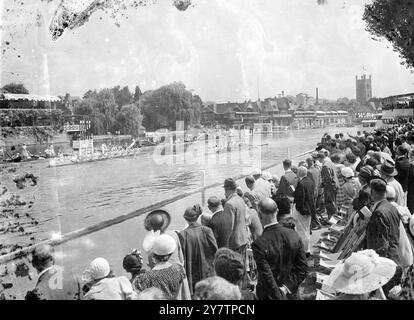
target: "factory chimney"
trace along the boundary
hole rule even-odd
[[[319,95],[318,88],[316,88],[316,105],[320,104],[319,103]]]

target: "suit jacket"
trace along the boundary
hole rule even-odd
[[[408,159],[404,157],[405,158],[396,159],[395,164],[395,168],[397,169],[398,173],[395,177],[396,180],[400,183],[402,187],[404,192],[406,192],[408,188],[408,178],[409,174],[410,164]]]
[[[258,281],[256,291],[259,300],[282,300],[283,296],[279,288],[284,285],[290,290],[292,294],[296,293],[301,282],[305,279],[308,272],[308,266],[302,241],[296,231],[286,228],[279,224],[275,224],[265,228],[262,235],[253,242],[252,246],[254,258],[257,264],[258,276]]]
[[[231,233],[232,227],[232,220],[230,215],[226,215],[222,209],[213,215],[209,220],[204,223],[204,225],[211,228],[215,237],[218,248],[228,247],[229,237]],[[202,221],[203,223],[203,218]]]
[[[243,199],[235,193],[228,198],[224,207],[224,211],[225,219],[229,219],[231,222],[231,230],[229,234],[227,247],[234,250],[248,243],[248,237],[246,225],[246,205]]]
[[[408,190],[407,197],[407,206],[412,214],[414,214],[414,165],[412,162],[410,165],[408,177],[408,185],[407,192]]]
[[[68,279],[66,274],[63,273],[63,267],[55,265],[41,273],[38,279],[34,290],[31,292],[36,298],[31,297],[31,299],[48,300],[70,300],[79,299],[81,289],[78,285],[75,279]]]
[[[399,245],[399,240],[400,234],[399,230],[400,222],[400,216],[397,209],[385,199],[373,205],[372,211],[372,215],[367,225],[366,236],[367,249],[374,249],[380,256],[391,259],[399,265],[400,265]]]
[[[316,214],[315,201],[315,186],[312,180],[307,176],[303,178],[303,179],[299,181],[294,195],[294,203],[296,204],[296,208],[300,214],[305,215],[311,215]]]

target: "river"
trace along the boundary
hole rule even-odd
[[[21,164],[21,169],[31,172],[40,177],[38,187],[23,189],[20,193],[25,200],[35,202],[28,212],[42,221],[37,228],[36,241],[49,239],[57,234],[64,234],[112,218],[201,187],[223,181],[227,178],[249,173],[257,166],[265,167],[275,163],[280,163],[289,155],[293,156],[314,148],[325,132],[332,134],[341,132],[354,134],[361,128],[342,128],[330,127],[322,129],[312,129],[264,134],[261,138],[262,147],[253,148],[236,161],[223,161],[217,163],[216,155],[209,156],[207,161],[191,161],[175,164],[170,161],[161,162],[154,154],[154,149],[146,150],[134,158],[116,159],[93,163],[63,167],[49,168],[46,162]],[[79,276],[90,261],[98,256],[106,257],[117,275],[126,274],[122,268],[122,258],[134,248],[140,249],[145,231],[143,224],[143,215],[128,221],[66,243],[57,247],[58,263],[63,265],[67,276]],[[186,224],[182,216],[185,208],[201,202],[201,194],[196,194],[165,207],[171,213],[172,221],[169,229],[181,230]],[[224,197],[224,190],[219,187],[206,190],[206,199],[213,195]],[[27,289],[28,284],[27,279],[17,279],[14,288]],[[269,171],[280,175],[282,171],[281,166],[276,166]],[[245,189],[244,182],[239,183]]]

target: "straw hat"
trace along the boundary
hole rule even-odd
[[[262,175],[262,170],[259,168],[255,169],[252,173],[252,176]]]
[[[371,292],[385,285],[394,275],[397,265],[392,260],[378,256],[378,254],[373,250],[365,250],[354,253],[347,259],[333,270],[327,280],[326,285],[339,292],[347,294],[363,294]]]
[[[342,176],[346,177],[344,178],[349,178],[354,177],[354,173],[352,169],[349,167],[345,167],[343,168],[342,168],[341,172]]]
[[[110,268],[109,264],[107,260],[103,258],[95,258],[90,264],[84,272],[82,276],[82,280],[86,282],[91,282],[93,281],[102,279],[108,276],[110,272]]]
[[[151,250],[152,253],[157,255],[160,256],[165,256],[173,253],[175,250],[177,246],[175,239],[169,235],[165,234],[163,234],[157,237],[156,237],[153,243]]]
[[[164,232],[170,224],[171,220],[170,214],[167,211],[158,209],[151,212],[146,216],[144,223],[146,230],[151,231],[151,230]]]
[[[377,169],[378,168],[382,174],[393,177],[394,176],[398,175],[398,172],[395,167],[394,163],[390,162],[391,161],[387,161],[382,164],[383,165],[378,165]]]

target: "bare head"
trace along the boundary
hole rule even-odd
[[[277,221],[277,216],[278,208],[276,204],[273,200],[269,198],[264,198],[266,199],[261,200],[258,205],[258,211],[259,217],[263,226]]]
[[[211,196],[207,201],[208,209],[212,212],[218,211],[216,210],[219,209],[221,205],[221,202],[219,198],[215,196]]]
[[[286,170],[291,169],[292,165],[292,164],[291,160],[287,159],[286,158],[283,162],[283,166],[284,170]]]
[[[297,175],[299,179],[301,179],[307,176],[308,171],[306,167],[302,166],[298,168],[298,172]]]

